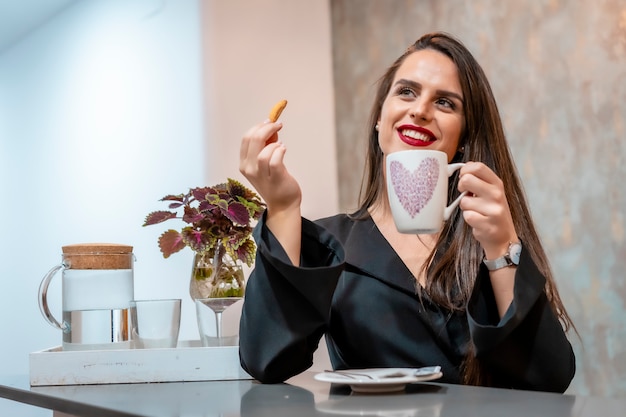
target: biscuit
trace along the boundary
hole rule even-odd
[[[277,103],[274,106],[271,110],[269,114],[269,118],[271,122],[276,122],[287,104],[287,100],[282,100]]]

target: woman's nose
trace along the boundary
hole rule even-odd
[[[410,117],[413,119],[419,119],[427,121],[432,117],[432,111],[431,107],[426,100],[417,99],[410,110]]]

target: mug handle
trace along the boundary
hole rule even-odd
[[[444,221],[447,221],[450,217],[453,211],[458,205],[463,197],[467,195],[467,191],[464,191],[449,205],[444,209]],[[456,171],[466,164],[464,163],[455,163],[448,165],[447,174],[449,178],[455,171]]]
[[[63,263],[52,268],[44,277],[40,285],[38,293],[38,297],[39,307],[42,314],[48,323],[53,326],[65,332],[69,331],[69,326],[66,322],[59,323],[50,311],[47,301],[47,293],[49,285],[52,279],[57,272],[65,266]]]

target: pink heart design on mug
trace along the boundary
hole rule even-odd
[[[412,218],[423,209],[432,197],[438,181],[439,163],[437,159],[428,157],[422,161],[415,171],[411,173],[400,161],[391,161],[390,168],[391,181],[394,191],[404,208]]]

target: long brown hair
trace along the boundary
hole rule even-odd
[[[546,277],[545,292],[550,303],[566,331],[574,326],[560,299],[546,255],[536,231],[519,177],[507,143],[497,105],[489,83],[482,69],[470,52],[461,42],[448,34],[439,32],[424,35],[406,50],[388,69],[379,82],[369,121],[369,140],[362,189],[359,199],[359,209],[352,215],[357,218],[368,217],[367,209],[384,197],[384,156],[378,144],[378,135],[375,126],[381,115],[381,110],[398,68],[410,54],[423,49],[432,49],[447,55],[457,67],[464,100],[465,123],[458,143],[465,151],[454,156],[456,162],[479,161],[491,168],[502,180],[515,228],[524,246],[524,251],[528,252],[542,274]],[[449,310],[465,310],[483,259],[483,250],[478,241],[473,237],[471,229],[462,218],[461,210],[457,208],[444,227],[433,250],[425,264],[430,266],[427,271],[426,290],[430,298]],[[482,370],[473,353],[473,345],[468,341],[468,352],[461,370],[463,381],[468,384],[488,384],[489,377]],[[456,174],[449,183],[449,197],[453,198],[458,194]]]

